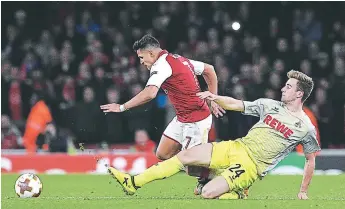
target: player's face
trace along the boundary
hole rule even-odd
[[[281,89],[282,93],[281,101],[285,103],[291,102],[296,100],[297,99],[302,97],[303,96],[303,92],[297,87],[297,84],[298,80],[293,78],[290,78],[286,83],[284,87]]]
[[[140,63],[147,67],[149,71],[151,68],[151,67],[154,63],[156,61],[152,52],[153,51],[147,50],[139,50],[141,49],[137,50],[137,54],[140,60]]]

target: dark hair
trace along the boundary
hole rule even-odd
[[[133,45],[133,50],[136,51],[140,49],[145,49],[149,47],[161,48],[160,47],[159,41],[156,38],[149,34],[148,34],[144,36],[139,40],[135,41],[135,43]]]

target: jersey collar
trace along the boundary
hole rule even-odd
[[[158,60],[162,55],[170,53],[166,50],[162,50],[158,55],[158,57],[156,61],[155,60],[155,64],[154,62],[152,66],[155,65]]]
[[[168,52],[167,50],[163,50],[159,53],[158,58],[165,54],[169,53]]]

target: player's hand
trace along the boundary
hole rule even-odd
[[[307,192],[299,192],[298,194],[298,198],[301,200],[307,200],[308,199]]]
[[[203,92],[197,93],[197,96],[201,99],[206,99],[212,101],[213,101],[218,98],[217,97],[217,96],[208,91]]]
[[[226,111],[219,105],[215,102],[213,101],[211,101],[211,105],[210,103],[212,113],[218,118],[218,117],[222,117],[225,113]]]
[[[104,113],[113,112],[121,112],[120,108],[120,104],[113,103],[111,104],[101,105],[100,107],[103,111]]]

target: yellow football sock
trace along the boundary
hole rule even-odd
[[[171,176],[179,172],[179,171],[184,169],[184,167],[180,160],[175,156],[171,158],[165,161],[164,161],[152,166],[139,175],[134,176],[134,180],[135,186],[140,187],[152,181],[166,178]]]

